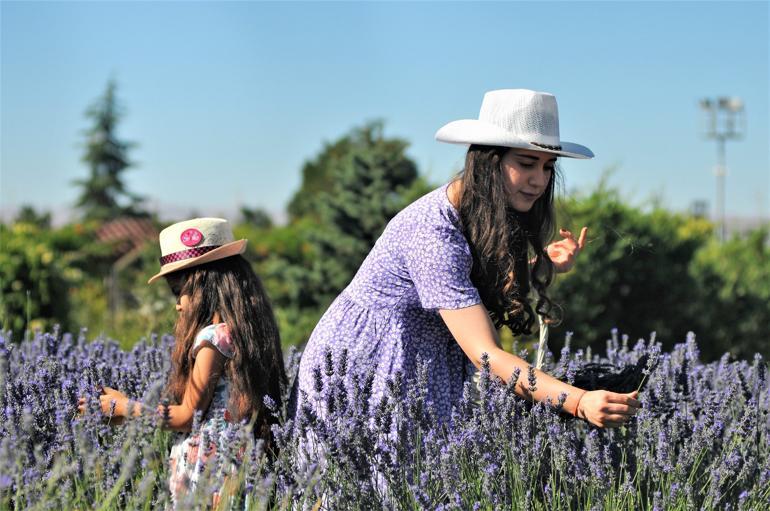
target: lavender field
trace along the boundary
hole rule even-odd
[[[469,384],[450,424],[437,424],[424,397],[424,377],[394,379],[383,402],[369,403],[370,378],[362,373],[357,387],[341,386],[342,374],[353,370],[345,356],[331,357],[316,372],[315,401],[323,412],[319,417],[310,407],[300,410],[298,424],[286,419],[286,409],[274,410],[282,419],[275,433],[281,453],[270,462],[245,425],[223,423],[218,446],[199,466],[203,483],[180,504],[181,509],[211,507],[213,491],[220,492],[218,509],[520,509],[525,510],[730,509],[761,510],[770,507],[770,391],[766,362],[758,356],[752,361],[735,361],[726,356],[717,362],[701,363],[694,336],[664,354],[653,338],[632,343],[614,334],[602,356],[563,348],[557,360],[547,356],[545,369],[568,379],[587,363],[608,362],[620,367],[636,363],[645,355],[655,362],[641,394],[643,409],[625,429],[601,430],[562,415],[547,406],[528,403],[512,394],[512,386],[494,380],[482,370],[477,390]],[[130,351],[122,351],[116,341],[95,340],[52,332],[21,342],[0,335],[0,509],[155,509],[170,506],[166,457],[174,434],[159,428],[162,419],[151,412],[116,428],[106,425],[98,409],[97,390],[101,384],[116,388],[147,404],[159,402],[169,366],[170,336],[140,342]],[[79,418],[75,404],[79,395],[89,396],[90,413]],[[292,352],[287,363],[293,375],[299,355]]]

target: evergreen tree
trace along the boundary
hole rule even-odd
[[[287,344],[300,344],[306,341],[321,315],[329,304],[350,281],[388,222],[404,207],[431,189],[418,175],[416,164],[405,154],[408,144],[404,139],[384,137],[382,122],[370,122],[325,145],[321,152],[303,165],[303,183],[289,205],[290,222],[287,226],[274,227],[256,237],[247,254],[255,263],[275,306],[283,341]]]
[[[132,164],[128,157],[128,152],[135,144],[119,140],[116,134],[117,125],[123,115],[116,97],[116,85],[114,81],[109,81],[104,94],[86,111],[86,116],[93,121],[93,125],[87,132],[86,150],[83,160],[90,168],[89,178],[74,182],[83,189],[75,205],[83,212],[84,219],[104,220],[121,216],[147,216],[139,208],[143,198],[128,191],[124,182],[123,174]]]
[[[240,209],[241,222],[245,223],[257,228],[266,229],[273,227],[273,221],[269,214],[264,210],[260,208],[250,208],[246,206],[241,206]]]
[[[316,205],[320,226],[311,236],[315,258],[313,268],[319,285],[317,297],[320,305],[327,303],[348,284],[389,221],[412,200],[429,189],[419,178],[416,165],[405,153],[408,143],[402,139],[384,137],[382,122],[373,122],[356,129],[343,139],[347,151],[335,153],[332,158],[322,154],[318,160],[336,161],[336,165],[330,169],[331,190],[318,193]],[[326,148],[335,151],[342,146],[341,141]]]
[[[50,229],[51,225],[51,212],[39,212],[31,205],[25,203],[20,209],[16,216],[15,223],[24,223],[33,225],[43,229]]]
[[[302,183],[300,188],[294,195],[286,208],[291,221],[295,221],[302,217],[318,215],[319,197],[322,193],[331,191],[333,184],[333,173],[341,164],[349,154],[354,141],[355,133],[361,130],[354,130],[352,134],[346,135],[331,143],[326,143],[317,157],[304,163],[302,169]]]

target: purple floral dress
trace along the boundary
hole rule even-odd
[[[219,377],[211,403],[201,419],[199,431],[192,433],[178,433],[170,453],[170,473],[169,486],[175,504],[184,492],[194,490],[200,474],[205,468],[206,462],[213,457],[222,445],[228,417],[227,406],[229,395],[229,381],[223,377]],[[230,360],[234,355],[234,348],[225,323],[208,325],[197,334],[193,346],[193,359],[204,345],[213,347]]]
[[[351,282],[329,307],[314,330],[304,351],[299,368],[296,411],[303,405],[302,390],[309,396],[314,396],[312,368],[323,365],[326,350],[330,349],[336,361],[342,348],[348,349],[350,376],[355,371],[365,372],[373,367],[375,371],[372,399],[373,405],[384,395],[388,378],[401,370],[407,380],[415,376],[418,357],[428,363],[428,399],[440,419],[448,420],[453,405],[461,398],[464,382],[476,371],[453,337],[438,313],[438,309],[459,309],[482,303],[479,294],[471,281],[472,256],[467,241],[462,232],[459,215],[448,199],[445,185],[421,198],[403,210],[391,220]]]

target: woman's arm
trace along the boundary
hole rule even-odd
[[[575,411],[576,415],[600,427],[610,427],[622,425],[641,405],[635,398],[635,393],[627,394],[620,394],[604,391],[587,392],[563,382],[539,370],[535,370],[537,380],[535,392],[529,392],[526,375],[530,364],[519,357],[506,352],[500,348],[497,333],[485,307],[479,304],[467,308],[454,310],[439,310],[439,313],[455,339],[474,365],[480,368],[482,355],[488,353],[491,372],[507,382],[517,367],[524,377],[519,379],[515,389],[517,394],[528,399],[543,401],[550,397],[552,403],[557,403],[559,395],[563,393],[568,394],[563,409],[570,411]]]

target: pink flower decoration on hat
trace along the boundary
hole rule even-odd
[[[201,232],[195,228],[191,228],[186,230],[181,234],[180,239],[184,245],[189,247],[193,247],[199,244],[203,240],[203,236]]]

